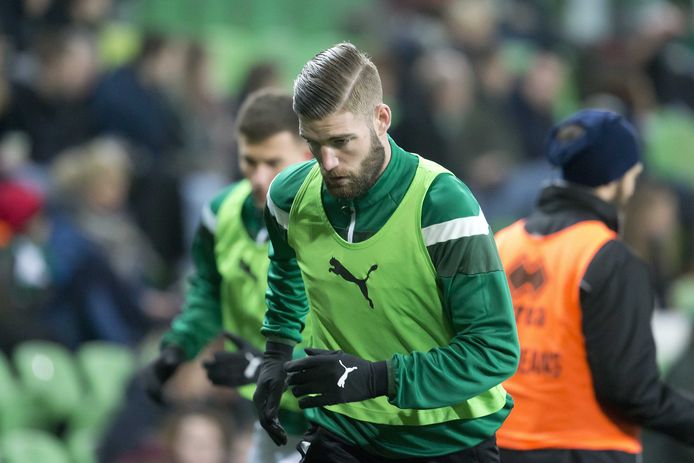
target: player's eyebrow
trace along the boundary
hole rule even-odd
[[[325,140],[329,142],[339,139],[343,139],[356,137],[355,136],[355,134],[351,133],[346,133],[342,134],[338,134],[332,135]],[[309,136],[302,132],[299,135],[307,141],[314,142],[319,141],[309,137]]]

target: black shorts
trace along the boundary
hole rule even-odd
[[[313,425],[311,429],[297,448],[303,456],[301,463],[379,463],[387,462],[400,463],[501,463],[499,453],[494,436],[474,447],[451,454],[433,457],[423,457],[399,459],[388,459],[370,454],[359,447],[349,444],[334,434],[321,427]]]

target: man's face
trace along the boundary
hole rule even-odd
[[[319,164],[324,182],[329,193],[335,197],[345,199],[353,199],[366,193],[377,180],[384,167],[385,150],[374,127],[374,121],[369,117],[346,111],[340,111],[319,120],[304,120],[300,118],[300,126],[301,136],[307,141],[310,151]]]
[[[255,206],[260,209],[264,207],[268,190],[271,182],[279,172],[292,164],[307,160],[310,156],[301,140],[295,135],[287,131],[282,131],[258,143],[249,143],[243,135],[239,135],[238,143],[240,168],[244,175],[251,183]]]
[[[642,163],[638,163],[628,170],[618,184],[617,187],[614,203],[622,210],[626,207],[629,201],[632,197],[635,191],[636,186],[636,182],[643,169]]]

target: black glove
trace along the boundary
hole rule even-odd
[[[238,350],[234,352],[219,351],[214,353],[213,360],[204,362],[203,365],[207,372],[207,376],[213,384],[218,385],[232,387],[237,387],[256,382],[258,377],[259,369],[262,359],[263,353],[244,339],[231,333],[225,332],[224,336],[236,345]]]
[[[253,400],[261,426],[266,430],[274,442],[279,446],[287,444],[287,434],[279,422],[278,416],[281,397],[286,387],[285,381],[286,377],[284,366],[292,357],[293,346],[281,343],[268,341],[264,352]]]
[[[289,362],[284,366],[288,374],[288,385],[296,397],[301,397],[298,404],[302,409],[342,403],[361,401],[387,394],[388,386],[387,361],[372,362],[340,351],[333,351],[320,349],[306,348],[307,357]],[[316,396],[302,397],[309,394],[320,394]]]
[[[163,395],[163,387],[166,382],[175,372],[179,365],[185,361],[185,355],[183,350],[179,347],[171,345],[163,348],[158,357],[145,368],[142,376],[145,390],[148,396],[154,401],[160,404],[164,404]]]

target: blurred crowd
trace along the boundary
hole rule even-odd
[[[0,10],[0,348],[8,356],[17,345],[29,339],[48,339],[74,349],[91,340],[113,341],[144,352],[179,309],[189,262],[189,244],[203,204],[223,185],[239,178],[232,128],[236,109],[248,93],[263,86],[292,87],[282,77],[282,63],[260,59],[243,70],[241,82],[231,89],[213,85],[214,60],[204,39],[141,27],[134,52],[116,64],[103,58],[104,32],[112,22],[137,23],[135,0],[2,0]],[[470,185],[495,231],[529,212],[542,183],[556,175],[544,161],[544,136],[555,122],[579,107],[598,107],[621,112],[639,128],[646,157],[646,172],[625,221],[624,235],[629,244],[651,264],[658,293],[657,308],[694,311],[694,6],[691,2],[583,0],[382,0],[360,5],[339,21],[338,39],[354,41],[371,53],[382,75],[386,102],[394,108],[393,138],[404,148],[443,164]],[[113,419],[130,434],[155,436],[149,442],[124,443],[124,435],[106,435],[103,461],[229,461],[229,454],[242,455],[243,439],[248,433],[249,410],[230,393],[199,384],[201,367],[172,387],[186,405],[166,414],[143,398],[133,385],[121,414]],[[220,402],[235,414],[218,414]],[[203,460],[192,448],[208,448]],[[315,52],[333,44],[317,42]]]

